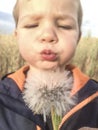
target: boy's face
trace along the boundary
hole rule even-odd
[[[74,54],[80,34],[78,24],[78,6],[76,0],[21,0],[20,2],[19,15],[19,19],[16,31],[17,40],[19,45],[20,52],[23,58],[33,67],[40,69],[52,69],[57,67],[58,68],[64,69],[66,64],[70,61]]]

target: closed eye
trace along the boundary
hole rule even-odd
[[[23,27],[29,29],[31,28],[35,28],[38,27],[38,24],[31,24],[29,25],[30,24],[26,25]]]
[[[59,25],[59,29],[60,28],[68,30],[71,30],[72,28],[72,26],[68,25]]]

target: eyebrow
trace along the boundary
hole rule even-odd
[[[69,19],[73,21],[75,21],[75,17],[74,17],[70,15],[64,15],[66,14],[62,15],[63,14],[57,16],[58,21],[59,20],[64,20]]]
[[[20,19],[21,23],[23,20],[32,20],[32,19],[36,21],[37,21],[43,18],[43,15],[37,14],[27,14],[29,15],[22,16]],[[70,15],[61,14],[57,14],[56,16],[55,14],[55,19],[58,20],[64,20],[69,19],[75,22],[76,21],[74,17]]]
[[[31,14],[30,14],[28,15],[23,16],[19,19],[21,20],[25,20],[23,19],[28,20],[34,19],[35,20],[39,20],[43,17],[40,15],[33,14],[35,15]]]

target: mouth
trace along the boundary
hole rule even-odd
[[[41,52],[41,56],[43,60],[51,61],[55,61],[57,58],[57,53],[56,53],[51,50],[48,50],[46,49]]]

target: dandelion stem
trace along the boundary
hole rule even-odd
[[[57,115],[53,106],[51,109],[51,114],[52,120],[53,130],[59,130],[59,126],[62,118],[62,116]]]

